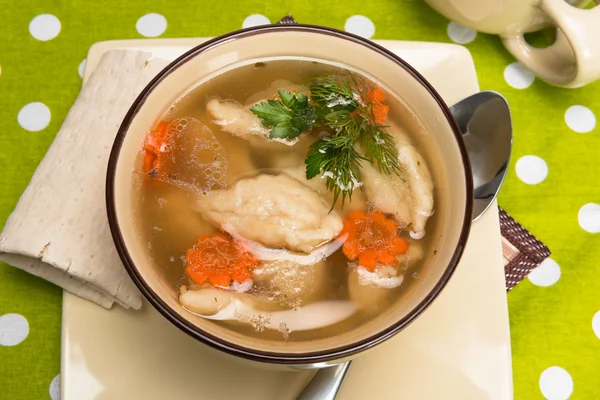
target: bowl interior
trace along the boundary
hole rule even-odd
[[[408,67],[368,42],[330,30],[303,26],[262,28],[235,34],[201,47],[202,51],[194,50],[176,61],[151,83],[130,111],[121,128],[112,154],[107,189],[110,222],[120,255],[134,280],[151,303],[180,328],[210,344],[223,350],[263,361],[326,360],[351,354],[369,347],[390,336],[408,323],[426,307],[442,288],[454,269],[464,247],[470,225],[471,205],[471,178],[466,154],[448,110],[423,80]],[[344,331],[333,337],[298,342],[250,338],[226,327],[190,314],[179,306],[177,289],[164,281],[158,268],[150,257],[146,244],[139,240],[133,209],[135,205],[132,193],[133,166],[145,135],[165,109],[193,87],[218,74],[244,64],[280,58],[293,59],[312,59],[324,62],[342,64],[347,68],[356,70],[377,82],[402,101],[391,105],[393,111],[406,113],[407,131],[425,130],[427,134],[412,138],[418,145],[429,165],[435,184],[435,214],[428,223],[427,235],[432,235],[433,244],[419,272],[419,279],[390,307],[362,326]]]

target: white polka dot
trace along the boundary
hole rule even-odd
[[[600,311],[599,311],[595,313],[592,320],[592,328],[596,336],[600,339]]]
[[[348,18],[345,23],[344,29],[348,32],[352,33],[365,38],[370,38],[374,35],[375,31],[375,26],[371,20],[367,17],[362,15],[355,15]]]
[[[83,78],[85,70],[86,60],[87,59],[85,59],[81,61],[78,67],[78,73],[81,78]]]
[[[51,113],[48,107],[44,104],[40,102],[34,102],[26,105],[18,112],[18,121],[21,127],[31,132],[39,131],[47,127],[51,118]]]
[[[528,276],[528,278],[534,285],[546,287],[555,284],[559,279],[561,275],[561,270],[559,266],[555,261],[550,258],[546,258],[539,266],[532,270]]]
[[[155,13],[149,13],[139,18],[136,24],[136,28],[139,33],[144,36],[149,37],[155,37],[159,36],[164,33],[167,27],[167,21],[165,17],[159,14]]]
[[[525,67],[525,66],[518,62],[515,62],[508,65],[504,70],[504,77],[506,82],[512,87],[518,89],[523,89],[529,87],[534,82],[535,78],[535,74]]]
[[[540,157],[532,155],[526,155],[519,159],[516,164],[516,172],[518,177],[524,182],[528,184],[538,184],[546,178],[548,174],[548,167],[545,161]]]
[[[544,397],[548,400],[565,400],[569,398],[573,392],[574,384],[570,374],[563,368],[556,366],[552,366],[543,371],[540,377],[539,382],[540,389]]]
[[[29,332],[29,324],[25,317],[19,314],[10,313],[0,316],[0,346],[13,346],[18,344],[25,340]]]
[[[51,119],[51,113],[48,107],[44,104],[40,102],[33,102],[22,107],[17,116],[19,124],[22,128],[32,132],[39,131],[47,127]]]
[[[269,19],[265,16],[260,14],[252,14],[244,19],[242,26],[242,28],[246,28],[263,25],[267,25],[271,23]]]
[[[586,231],[590,233],[600,233],[600,204],[588,203],[581,207],[578,213],[578,222],[581,228]]]
[[[49,14],[40,14],[32,19],[29,25],[29,30],[31,35],[36,39],[42,41],[47,41],[52,39],[56,37],[59,33],[61,29],[61,25],[60,21],[56,16]]]
[[[565,113],[565,120],[567,124],[570,128],[576,132],[581,133],[586,133],[591,131],[595,128],[596,124],[596,118],[593,112],[588,108],[584,106],[578,105],[570,106]]]
[[[450,39],[457,43],[462,44],[466,44],[471,42],[475,39],[477,35],[477,31],[470,28],[465,27],[455,22],[449,22],[447,29],[447,33]]]
[[[60,389],[61,388],[60,381],[60,374],[59,374],[53,378],[50,384],[49,389],[49,393],[51,400],[60,400],[61,396]]]

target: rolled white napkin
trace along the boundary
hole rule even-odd
[[[140,309],[141,295],[127,274],[116,251],[108,225],[105,203],[105,184],[107,164],[112,145],[118,129],[131,104],[146,85],[169,62],[158,59],[150,59],[151,53],[115,49],[104,54],[96,69],[82,89],[60,130],[7,221],[0,236],[0,260],[47,280],[74,294],[108,308],[115,302],[127,308]]]

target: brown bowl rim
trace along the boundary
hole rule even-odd
[[[173,61],[152,79],[136,99],[127,113],[117,133],[111,152],[108,165],[106,181],[106,204],[110,230],[118,253],[129,275],[142,294],[155,309],[174,325],[187,334],[213,348],[235,356],[254,361],[271,364],[296,365],[323,363],[348,358],[373,347],[390,338],[405,328],[431,304],[445,286],[454,272],[464,251],[468,238],[472,222],[473,192],[472,173],[467,151],[462,138],[462,134],[448,106],[439,94],[427,80],[409,64],[389,50],[369,40],[353,34],[333,28],[307,24],[295,24],[293,25],[266,25],[238,30],[213,38],[195,47]],[[177,68],[201,53],[233,39],[271,32],[283,32],[286,31],[298,31],[329,35],[364,46],[388,58],[406,71],[424,87],[436,101],[443,112],[455,136],[461,154],[466,180],[466,192],[465,215],[457,245],[450,261],[439,281],[421,302],[404,317],[385,329],[365,339],[339,347],[317,352],[293,353],[283,353],[260,351],[235,344],[208,333],[184,319],[168,306],[149,286],[138,271],[125,245],[117,219],[114,191],[116,168],[122,144],[131,122],[149,95],[162,80]]]

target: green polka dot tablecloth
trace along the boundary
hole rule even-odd
[[[600,399],[600,207],[600,130],[596,120],[600,115],[600,82],[575,90],[554,88],[544,83],[512,59],[495,36],[481,34],[443,19],[420,1],[382,0],[348,0],[340,2],[246,0],[233,3],[218,1],[173,2],[149,0],[91,2],[30,0],[26,2],[4,2],[0,12],[0,183],[0,223],[5,221],[52,141],[80,89],[87,50],[94,42],[112,39],[152,37],[201,37],[218,35],[246,26],[274,22],[290,12],[300,22],[332,26],[371,38],[460,43],[473,54],[481,87],[502,92],[511,104],[515,131],[514,152],[507,180],[500,197],[501,206],[552,249],[552,255],[509,293],[515,392],[515,399]],[[59,399],[61,289],[2,263],[0,267],[0,399],[14,400]]]

